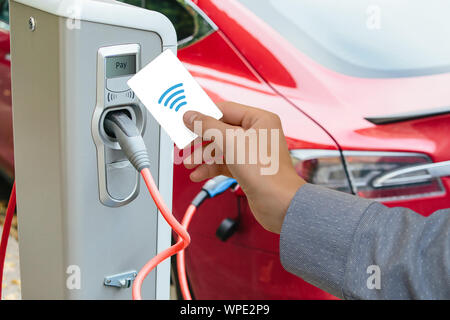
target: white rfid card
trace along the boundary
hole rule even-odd
[[[183,117],[184,113],[189,110],[197,111],[209,116],[219,119],[223,116],[221,112],[187,70],[176,56],[171,50],[166,50],[142,69],[127,82],[129,86],[161,126],[175,143],[178,148],[183,149],[198,136],[184,126]]]

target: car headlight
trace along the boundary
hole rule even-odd
[[[420,153],[396,152],[343,151],[342,155],[338,150],[308,150],[291,150],[291,154],[297,173],[304,178],[307,182],[346,192],[353,193],[359,196],[384,202],[425,197],[445,194],[445,190],[439,177],[431,174],[431,170],[440,164],[434,164],[428,156]]]

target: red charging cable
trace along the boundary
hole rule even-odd
[[[165,219],[173,229],[179,236],[177,243],[157,255],[147,262],[138,274],[133,283],[132,292],[132,296],[134,300],[142,300],[141,291],[143,282],[147,276],[155,267],[168,258],[177,254],[177,264],[178,278],[182,295],[185,300],[192,300],[186,275],[185,258],[185,253],[184,249],[190,244],[190,237],[187,230],[194,215],[197,209],[195,205],[191,204],[186,211],[181,224],[174,218],[160,194],[149,169],[145,168],[140,172],[152,197],[159,210]],[[16,184],[14,183],[9,200],[4,223],[0,247],[0,298],[1,300],[3,272],[7,246],[13,217],[16,205]]]
[[[197,209],[195,205],[191,204],[186,211],[181,224],[175,219],[165,203],[160,193],[148,168],[141,170],[141,174],[152,197],[159,210],[165,219],[173,229],[179,236],[177,243],[157,255],[147,262],[138,274],[133,283],[132,292],[132,296],[134,300],[142,300],[141,291],[143,282],[147,276],[155,267],[168,258],[177,254],[177,268],[180,287],[184,300],[192,300],[186,275],[185,260],[185,253],[184,249],[190,244],[190,238],[187,229]],[[7,246],[13,217],[16,205],[16,185],[14,183],[8,204],[2,235],[0,247],[0,298],[1,300],[3,272]]]
[[[5,220],[4,222],[1,241],[0,246],[0,300],[2,296],[2,288],[3,272],[6,253],[7,246],[11,227],[12,220],[13,218],[16,205],[16,187],[15,183],[14,184],[10,196],[6,212]]]
[[[168,208],[158,190],[158,189],[148,168],[145,168],[140,172],[156,205],[164,218],[179,236],[177,243],[157,255],[147,262],[139,272],[133,283],[132,290],[132,294],[133,300],[142,300],[141,291],[143,282],[148,274],[159,264],[168,258],[184,250],[190,244],[190,237],[185,228],[174,217]],[[191,216],[195,211],[195,206],[193,211],[190,205],[188,212],[192,211]],[[186,295],[190,296],[189,291]]]
[[[134,300],[142,300],[141,291],[143,282],[148,274],[159,264],[166,259],[178,253],[177,260],[177,267],[182,295],[185,300],[192,300],[187,280],[184,259],[184,249],[190,244],[190,237],[186,230],[188,227],[197,208],[191,204],[188,208],[182,221],[182,225],[174,218],[161,196],[148,168],[141,170],[141,174],[155,203],[165,219],[179,236],[177,243],[154,257],[148,262],[144,266],[140,271],[133,283],[132,296]],[[16,185],[14,183],[9,200],[4,223],[0,247],[0,298],[1,300],[3,272],[7,245],[9,237],[11,225],[16,205]]]
[[[134,299],[141,299],[141,290],[142,284],[146,276],[160,263],[166,259],[177,253],[177,267],[178,279],[182,295],[185,300],[192,300],[186,275],[185,256],[185,248],[190,244],[190,239],[187,230],[198,207],[202,204],[205,199],[214,197],[237,184],[237,180],[223,176],[219,176],[209,180],[203,187],[197,196],[193,200],[191,204],[187,209],[180,225],[176,219],[172,215],[165,204],[150,173],[149,169],[143,169],[141,173],[153,199],[159,209],[166,220],[179,236],[177,243],[173,246],[162,252],[153,258],[143,267],[134,281],[132,293]]]
[[[177,255],[177,270],[179,283],[181,292],[183,296],[184,300],[192,300],[191,293],[190,295],[189,285],[187,280],[185,262],[185,250],[181,250]],[[197,209],[192,203],[186,211],[182,221],[182,226],[187,230],[192,219]]]

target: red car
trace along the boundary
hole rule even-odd
[[[450,22],[446,14],[450,8],[448,1],[440,0],[432,4],[418,1],[407,5],[390,1],[372,1],[374,5],[355,0],[343,4],[330,0],[267,1],[253,0],[143,1],[127,0],[125,2],[164,12],[175,24],[180,42],[179,57],[214,101],[229,100],[269,110],[280,115],[296,169],[308,182],[379,201],[389,206],[405,206],[425,215],[450,206],[450,43]],[[279,236],[265,231],[255,220],[242,194],[227,192],[219,197],[205,202],[196,215],[190,227],[192,242],[186,257],[188,275],[193,295],[196,299],[334,299],[334,297],[288,273],[281,267],[278,249]],[[13,161],[9,67],[9,36],[6,30],[0,34],[0,82],[0,165],[10,176],[13,171]],[[183,166],[175,166],[174,213],[180,220],[186,207],[201,188],[201,184],[191,183]],[[216,237],[216,230],[226,217],[239,223],[236,232],[224,242]],[[7,18],[7,1],[1,1],[3,19]]]

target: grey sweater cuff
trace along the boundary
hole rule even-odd
[[[342,290],[346,266],[351,249],[353,238],[361,217],[373,201],[365,200],[347,194],[316,186],[307,183],[299,189],[291,202],[283,224],[280,239],[280,251],[281,263],[286,270],[300,277],[306,281],[340,298],[344,298]]]

